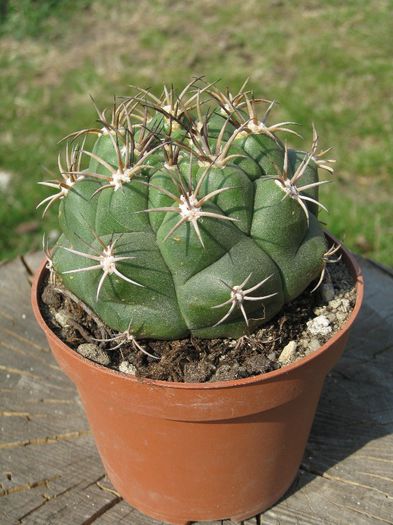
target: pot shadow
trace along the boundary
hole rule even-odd
[[[363,306],[353,327],[344,354],[326,379],[299,473],[291,487],[280,501],[283,501],[316,478],[322,476],[335,465],[344,461],[341,472],[348,472],[351,480],[356,481],[357,471],[356,464],[349,458],[374,440],[371,456],[381,455],[388,449],[386,442],[378,447],[378,440],[393,433],[393,338],[392,321],[393,307],[391,299],[393,295],[393,278],[388,274],[384,274],[367,261],[362,263],[367,284]]]

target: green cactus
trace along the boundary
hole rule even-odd
[[[253,97],[244,85],[236,96],[219,91],[215,86],[196,79],[178,95],[166,88],[160,99],[139,88],[133,97],[114,104],[111,115],[97,109],[99,128],[80,131],[69,136],[72,146],[66,145],[65,162],[59,157],[61,180],[41,183],[59,191],[40,202],[48,207],[60,200],[59,221],[63,232],[54,249],[50,265],[66,287],[92,308],[109,327],[132,338],[175,339],[191,335],[203,338],[239,337],[256,329],[280,311],[284,304],[294,299],[324,271],[328,253],[324,235],[317,219],[319,186],[318,167],[332,171],[331,160],[321,160],[325,152],[317,154],[317,135],[314,127],[311,153],[289,150],[276,135],[277,131],[295,133],[286,122],[275,125],[266,124],[274,103]],[[269,104],[262,118],[258,118],[258,109]],[[95,140],[89,148],[91,134]]]

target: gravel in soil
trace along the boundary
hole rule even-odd
[[[121,337],[100,321],[90,309],[57,282],[44,285],[41,295],[41,309],[48,325],[63,341],[82,355],[102,365],[137,377],[168,381],[187,382],[209,382],[244,378],[276,370],[306,356],[320,347],[343,325],[353,309],[356,297],[355,284],[345,265],[340,261],[330,267],[321,286],[315,293],[310,293],[312,286],[296,299],[290,303],[273,319],[253,334],[246,335],[237,340],[223,339],[204,340],[192,337],[172,341],[136,340],[132,337]]]

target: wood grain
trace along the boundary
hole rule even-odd
[[[40,259],[38,254],[0,266],[0,425],[1,431],[0,454],[0,523],[4,525],[112,525],[116,524],[153,525],[159,523],[144,516],[124,502],[106,478],[75,389],[54,362],[43,335],[33,319],[29,298],[30,288],[28,268],[36,268]],[[371,525],[393,524],[393,273],[362,258],[361,263],[365,275],[366,287],[365,302],[343,357],[327,379],[300,472],[291,489],[279,503],[258,517],[245,521],[250,525],[321,525]],[[229,520],[209,525],[230,525]]]

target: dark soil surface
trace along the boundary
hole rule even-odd
[[[283,309],[276,317],[256,332],[236,340],[224,339],[203,340],[191,337],[183,340],[163,341],[135,340],[115,333],[103,324],[88,307],[62,287],[60,282],[47,282],[41,293],[43,314],[48,324],[58,337],[82,355],[107,367],[140,377],[169,381],[190,382],[208,382],[244,378],[275,370],[295,361],[316,350],[342,326],[352,311],[356,297],[354,282],[343,262],[330,265],[322,285],[315,293],[310,293],[312,287]]]

